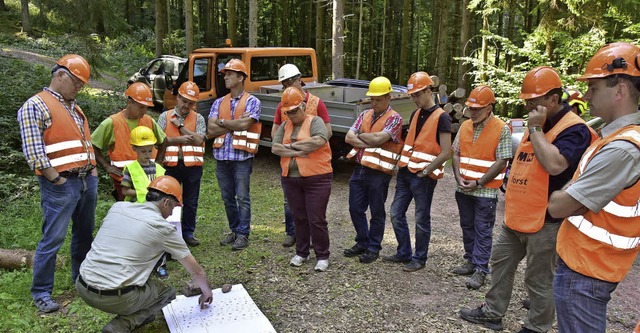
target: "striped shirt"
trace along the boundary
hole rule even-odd
[[[46,154],[44,139],[44,131],[52,126],[52,117],[48,108],[42,99],[35,94],[24,103],[17,113],[17,120],[19,124],[22,143],[22,148],[27,163],[32,170],[44,169],[52,167],[49,159]],[[84,122],[83,118],[75,109],[76,105],[75,100],[69,101],[70,105],[67,105],[62,95],[46,87],[43,90],[50,93],[59,100],[74,120],[83,136],[84,136]],[[84,170],[89,170],[94,167],[88,163]]]
[[[388,118],[382,131],[389,134],[392,142],[397,143],[401,141],[402,135],[402,118],[400,114],[397,113]],[[360,114],[350,129],[350,130],[357,134],[361,133],[361,129],[364,116],[369,111],[374,112],[370,109],[360,113]],[[373,114],[372,122],[371,126],[391,109],[390,105],[387,110],[377,115]],[[365,149],[360,149],[357,154],[355,158],[356,162],[359,164]]]
[[[512,147],[511,132],[508,126],[506,124],[501,133],[498,145],[495,150],[496,160],[510,159],[512,156]],[[495,188],[479,188],[471,192],[463,192],[458,186],[457,191],[472,196],[486,198],[498,198],[499,189]],[[490,117],[487,117],[482,123],[473,125],[474,131],[473,141],[475,142],[479,137],[482,131],[489,121]],[[460,143],[459,138],[460,132],[458,132],[452,145],[452,150],[456,153],[460,154]],[[493,117],[492,113],[491,117]]]
[[[213,149],[213,155],[216,160],[243,161],[253,157],[255,155],[242,150],[232,148],[232,133],[226,133],[222,147]],[[249,113],[249,116],[257,121],[259,121],[261,113],[261,102],[254,96],[250,94],[246,102],[245,113]],[[212,106],[208,118],[219,118],[219,108],[224,96],[215,100]],[[234,113],[237,105],[240,99],[246,92],[242,92],[239,96],[231,98],[231,119],[234,119]]]

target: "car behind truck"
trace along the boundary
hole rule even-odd
[[[205,48],[194,50],[189,56],[188,61],[178,79],[177,87],[186,80],[194,81],[201,90],[196,110],[207,119],[213,100],[230,93],[224,84],[224,74],[220,71],[230,59],[240,59],[246,64],[249,74],[245,81],[245,91],[250,92],[261,101],[262,107],[260,120],[263,124],[260,144],[267,146],[271,145],[271,130],[277,106],[280,101],[283,88],[278,81],[278,69],[283,65],[288,63],[296,65],[302,74],[301,78],[305,85],[304,89],[321,98],[326,105],[331,121],[333,136],[330,143],[335,157],[345,156],[350,148],[344,141],[347,132],[360,113],[370,107],[370,100],[366,95],[368,81],[344,80],[333,81],[326,84],[318,83],[317,65],[315,51],[310,48],[279,48],[275,47],[255,48],[246,48],[230,47],[228,48]],[[402,115],[404,124],[408,126],[409,118],[412,111],[417,108],[402,86],[393,86],[391,107]],[[175,103],[175,96],[165,95],[165,106],[171,108]]]

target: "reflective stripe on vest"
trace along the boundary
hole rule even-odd
[[[88,165],[96,165],[94,152],[87,119],[79,107],[75,105],[75,111],[83,120],[83,134],[73,118],[62,103],[48,91],[42,91],[36,95],[41,99],[49,111],[51,118],[51,126],[44,131],[43,136],[43,141],[45,145],[45,153],[52,167],[59,172],[86,167]],[[35,173],[38,175],[42,175],[40,170],[36,168]]]
[[[130,143],[130,133],[132,129],[130,128],[127,120],[124,115],[124,110],[109,117],[112,119],[115,144],[109,149],[108,154],[111,164],[119,168],[122,168],[131,163],[137,159],[137,154],[134,152]],[[154,130],[154,121],[150,116],[145,114],[142,118],[138,119],[136,126],[145,126],[153,130]],[[122,180],[122,176],[111,174],[109,175],[118,182]],[[152,150],[152,158],[155,159],[157,152],[154,146]]]
[[[180,150],[182,150],[182,158],[183,162],[186,167],[201,166],[204,164],[204,143],[200,146],[176,144],[167,146],[166,149],[163,164],[168,167],[174,167],[179,163]],[[171,119],[175,113],[175,109],[165,113],[166,121],[166,125],[165,132],[168,137],[179,137],[182,135],[179,128],[172,123],[169,119]],[[184,121],[184,127],[189,130],[195,133],[197,125],[197,113],[191,110]]]
[[[610,233],[610,232],[603,228],[594,225],[588,220],[582,216],[571,216],[566,219],[572,224],[581,232],[592,239],[612,246],[621,249],[632,249],[638,247],[640,244],[640,237],[627,237]]]
[[[249,128],[248,130],[240,131],[234,131],[232,134],[232,148],[245,151],[255,155],[258,150],[260,134],[262,130],[262,125],[259,121],[255,121]],[[219,119],[231,120],[231,94],[227,94],[222,100],[219,107]],[[246,102],[250,95],[244,91],[242,96],[238,102],[234,111],[233,119],[239,119],[244,114],[246,106]],[[215,137],[213,145],[214,148],[221,148],[228,133]]]
[[[398,165],[399,167],[403,167],[407,166],[412,173],[416,173],[423,170],[428,167],[441,152],[441,148],[437,141],[439,119],[444,112],[442,108],[436,108],[429,116],[423,125],[419,133],[416,133],[420,110],[417,110],[412,119],[410,126]],[[433,179],[441,179],[444,175],[444,170],[445,162],[428,175]]]
[[[147,186],[148,187],[151,181],[146,173],[142,167],[137,160],[132,163],[124,167],[129,170],[129,173],[131,177],[133,188],[136,192],[136,200],[138,203],[142,203],[146,202],[146,195],[148,192]],[[161,165],[155,164],[156,168],[155,177],[156,178],[165,174],[165,169]],[[124,201],[131,201],[131,197],[126,195]]]
[[[389,174],[393,174],[402,150],[403,142],[394,143],[391,139],[378,147],[366,148],[363,151],[362,157],[359,162],[363,166]],[[362,133],[372,133],[381,132],[384,128],[389,118],[397,114],[393,109],[389,108],[373,123],[373,119],[374,113],[373,109],[366,110],[363,116],[361,127]],[[360,149],[355,148],[346,156],[349,158],[356,157]]]
[[[325,144],[314,151],[306,153],[307,157],[303,158],[293,157],[296,161],[299,173],[302,177],[306,177],[318,175],[328,174],[332,172],[331,160],[332,156],[331,150],[328,141]],[[315,116],[307,115],[296,135],[296,142],[311,138],[311,125]],[[284,128],[283,145],[292,143],[291,137],[293,133],[294,125],[290,120],[284,123]],[[292,157],[282,157],[280,163],[282,172],[282,176],[288,176],[289,168]]]
[[[459,132],[460,154],[459,172],[461,176],[467,180],[478,180],[482,178],[496,162],[496,150],[499,146],[502,133],[506,125],[502,120],[490,114],[489,118],[474,142],[475,129],[471,120],[465,121],[462,125]],[[502,171],[492,179],[485,182],[484,187],[491,188],[499,188],[505,176],[506,166]]]

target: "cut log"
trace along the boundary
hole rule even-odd
[[[454,103],[453,106],[453,110],[457,112],[461,112],[463,109],[463,105],[459,103]]]
[[[445,84],[440,84],[438,87],[439,92],[443,95],[447,95],[446,93],[447,89],[447,85]]]
[[[453,105],[451,103],[447,103],[442,107],[445,112],[449,113],[453,111]]]
[[[433,82],[433,85],[431,86],[435,87],[438,86],[440,82],[439,77],[435,75],[431,75],[430,77]]]
[[[11,269],[17,269],[25,267],[29,268],[33,267],[33,261],[34,253],[23,249],[0,249],[0,268]]]
[[[459,131],[461,124],[459,123],[452,123],[451,125],[451,129],[452,133],[457,133]]]
[[[449,95],[450,99],[459,99],[464,97],[466,93],[466,90],[463,88],[457,88]]]

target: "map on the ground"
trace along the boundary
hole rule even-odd
[[[236,333],[277,333],[270,322],[253,301],[241,283],[233,286],[230,292],[223,294],[220,288],[213,290],[213,302],[206,309],[200,309],[198,302],[199,295],[190,297],[178,296],[168,305],[162,309],[168,326],[171,333],[187,333],[210,332],[223,333],[227,332]]]

